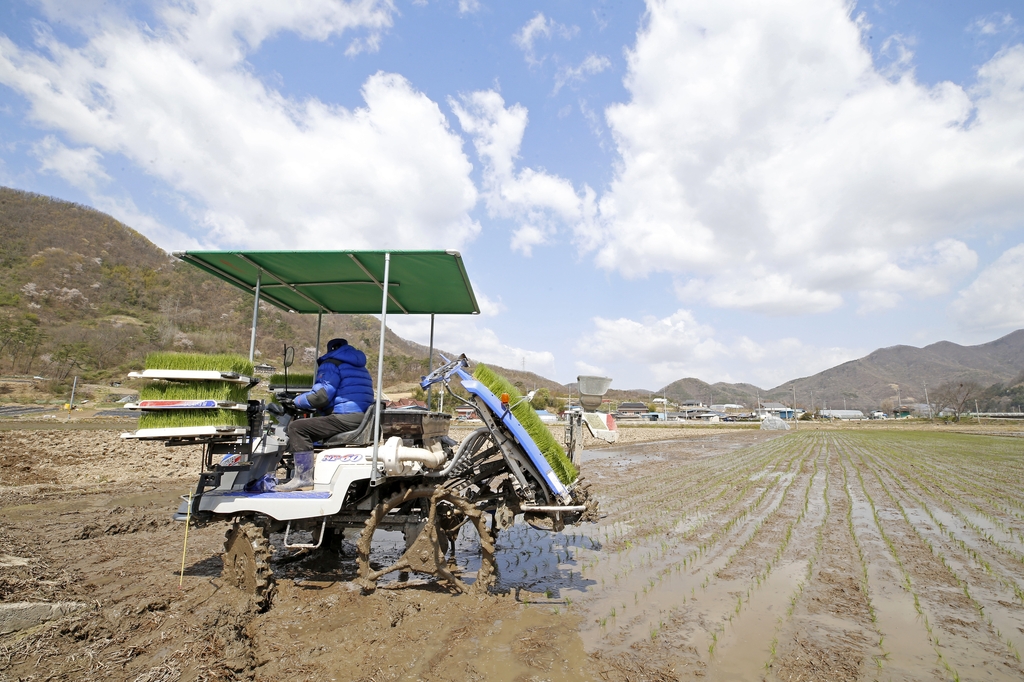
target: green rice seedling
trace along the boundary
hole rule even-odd
[[[241,355],[227,354],[179,353],[169,352],[153,352],[148,354],[145,363],[145,369],[205,370],[225,372],[234,372],[246,376],[253,376],[253,364]]]
[[[140,392],[140,400],[195,400],[208,399],[244,403],[248,400],[248,388],[243,385],[217,381],[171,382],[158,381],[147,384]],[[177,410],[145,411],[140,415],[139,429],[195,427],[200,426],[247,426],[247,419],[245,411],[206,409],[202,410]],[[225,354],[217,355],[186,353],[153,352],[148,355],[145,363],[146,369],[207,370],[236,373],[251,377],[254,365],[242,356]]]
[[[579,472],[566,455],[564,450],[544,423],[540,420],[531,404],[526,401],[520,401],[521,395],[511,383],[482,364],[478,364],[474,372],[474,378],[483,384],[497,396],[507,392],[510,397],[510,404],[515,404],[512,412],[542,453],[556,475],[563,484],[568,485],[575,481]]]
[[[288,385],[289,389],[311,387],[315,379],[315,375],[306,373],[293,373],[289,372],[287,376],[287,382],[284,373],[276,373],[271,376],[269,383],[273,386],[282,386]]]
[[[140,392],[140,400],[211,400],[244,403],[248,400],[248,388],[244,385],[220,381],[184,382],[152,381],[143,386]]]
[[[213,409],[205,410],[168,410],[156,412],[142,412],[139,421],[138,429],[163,428],[172,428],[206,426],[232,426],[245,427],[247,423],[246,413],[242,411]]]

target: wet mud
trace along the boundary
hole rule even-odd
[[[364,596],[356,586],[355,538],[351,532],[310,553],[284,550],[281,536],[271,536],[277,590],[267,610],[221,580],[224,522],[191,529],[182,569],[183,527],[169,517],[194,480],[197,456],[187,448],[131,447],[111,432],[1,432],[0,442],[0,606],[31,602],[75,604],[74,609],[27,629],[0,635],[0,679],[211,680],[215,679],[404,680],[1015,680],[1024,678],[1020,655],[1024,637],[1024,439],[977,434],[811,428],[781,434],[746,430],[665,430],[665,440],[627,443],[585,452],[583,470],[601,504],[601,521],[550,534],[519,524],[497,536],[497,581],[488,594],[455,594],[431,579],[389,577],[375,593]],[[471,580],[480,563],[472,557],[476,537],[467,531],[458,540],[462,575]],[[402,535],[382,533],[373,550],[382,563],[402,553]]]

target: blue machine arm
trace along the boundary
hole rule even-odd
[[[552,493],[559,498],[567,495],[568,491],[564,484],[560,481],[541,451],[515,416],[488,388],[465,371],[468,362],[464,355],[452,362],[441,356],[446,364],[435,370],[421,381],[421,387],[425,389],[432,384],[448,380],[455,375],[459,376],[464,389],[481,400],[493,414],[497,418],[504,424],[538,471]]]

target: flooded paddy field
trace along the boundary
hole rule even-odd
[[[414,580],[364,597],[354,586],[354,547],[348,539],[337,549],[297,555],[283,549],[275,535],[274,571],[279,587],[272,607],[264,612],[220,580],[224,523],[191,530],[181,588],[182,526],[169,520],[178,498],[192,484],[198,456],[187,448],[130,449],[111,432],[0,432],[0,608],[17,603],[65,604],[63,611],[33,627],[5,633],[0,610],[0,679],[621,680],[1019,680],[1024,672],[1024,440],[1014,431],[847,427],[805,428],[785,433],[723,428],[650,430],[618,445],[586,452],[583,467],[604,514],[599,522],[548,534],[520,524],[497,535],[498,583],[489,595],[454,595],[430,581]],[[470,579],[476,567],[471,559],[462,569]]]

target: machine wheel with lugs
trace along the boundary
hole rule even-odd
[[[485,515],[469,501],[443,486],[426,486],[409,487],[376,506],[367,520],[358,543],[357,561],[359,574],[357,582],[367,593],[376,589],[378,579],[393,572],[415,572],[442,577],[455,591],[466,591],[470,588],[450,570],[446,556],[450,547],[454,558],[455,537],[464,524],[475,528],[480,547],[481,563],[472,590],[483,590],[492,584],[495,577],[494,542],[486,524]],[[375,533],[380,529],[398,530],[420,527],[414,538],[407,537],[407,547],[400,557],[391,564],[376,568],[371,565],[371,550]],[[413,523],[418,518],[421,524]]]
[[[268,607],[272,599],[275,585],[270,563],[273,550],[269,541],[268,528],[249,519],[241,519],[233,522],[226,534],[222,576],[226,583],[252,596],[261,609]]]

